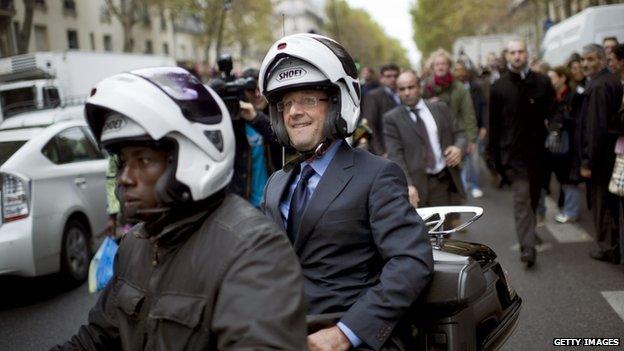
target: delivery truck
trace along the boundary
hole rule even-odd
[[[117,73],[140,68],[163,66],[176,66],[175,59],[165,56],[113,53],[102,53],[79,51],[62,51],[58,52],[40,52],[4,58],[0,59],[0,122],[10,117],[29,112],[78,104],[82,104],[93,86],[102,79]]]
[[[487,56],[492,53],[498,56],[510,40],[517,37],[511,34],[495,34],[491,35],[471,36],[457,38],[453,45],[453,56],[458,58],[467,56],[476,67],[484,66],[487,62]]]

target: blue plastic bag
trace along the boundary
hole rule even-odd
[[[113,268],[115,256],[119,245],[110,237],[106,237],[93,258],[90,265],[89,272],[89,291],[92,293],[100,291],[104,288],[113,275]]]

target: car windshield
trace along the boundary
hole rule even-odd
[[[35,87],[28,87],[26,88],[13,89],[0,92],[0,102],[2,110],[2,114],[7,117],[20,113],[33,110],[36,110]]]
[[[8,141],[0,142],[0,165],[4,164],[19,148],[27,142],[27,140],[19,140],[15,141]]]

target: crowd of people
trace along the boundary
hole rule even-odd
[[[602,45],[592,44],[584,47],[582,53],[573,53],[564,65],[552,67],[537,59],[530,61],[525,42],[518,40],[511,41],[500,55],[489,54],[485,65],[478,67],[463,54],[455,59],[442,49],[433,52],[422,66],[422,76],[391,64],[381,66],[378,80],[374,68],[366,67],[360,71],[363,88],[362,117],[373,131],[366,147],[373,153],[387,157],[401,165],[411,182],[410,193],[415,206],[461,204],[469,196],[475,199],[483,196],[481,165],[482,158],[499,186],[510,185],[512,190],[516,229],[521,249],[521,260],[531,267],[536,262],[536,246],[542,243],[534,228],[544,224],[544,196],[550,193],[552,174],[556,178],[559,212],[554,219],[560,223],[578,222],[583,205],[583,183],[588,206],[593,214],[597,246],[589,255],[593,258],[614,263],[622,263],[622,198],[615,188],[609,190],[609,184],[617,180],[618,172],[614,170],[616,155],[624,151],[621,123],[622,117],[622,85],[624,81],[624,45],[609,36]],[[461,164],[441,161],[451,144],[461,150]],[[418,118],[423,118],[428,134],[416,127],[410,129],[410,119],[418,125]],[[396,80],[405,74],[416,77],[408,83]],[[439,115],[448,115],[452,123],[447,125]],[[443,197],[430,196],[439,193],[440,185],[446,192]],[[424,164],[431,153],[433,160],[430,164]],[[432,105],[442,102],[442,110]],[[434,115],[435,125],[427,119]]]
[[[624,46],[612,37],[605,39],[603,45],[588,45],[579,53],[572,53],[565,64],[553,67],[538,59],[529,60],[525,42],[511,41],[500,55],[490,53],[485,64],[479,68],[465,55],[455,58],[443,49],[435,50],[422,65],[421,73],[389,63],[381,66],[378,73],[372,66],[359,69],[362,101],[359,122],[368,132],[352,144],[400,164],[407,177],[410,200],[414,206],[456,205],[484,196],[482,170],[489,170],[489,176],[500,186],[509,185],[513,191],[514,214],[522,261],[532,267],[536,259],[535,247],[541,243],[534,227],[544,225],[546,212],[544,197],[548,194],[556,195],[559,210],[554,220],[559,223],[575,222],[580,219],[584,199],[592,213],[598,247],[589,254],[596,259],[617,263],[624,261],[620,246],[624,208],[621,197],[608,190],[617,154],[624,152],[624,139],[617,143],[621,129],[612,123],[621,120],[621,86],[624,81]],[[237,145],[234,179],[229,188],[259,207],[262,190],[268,178],[281,164],[281,148],[270,127],[268,105],[257,89],[249,88],[239,116],[234,122]],[[247,69],[242,76],[258,80],[258,70]],[[447,225],[456,225],[458,218],[451,218]],[[554,174],[556,188],[551,189],[551,179]]]

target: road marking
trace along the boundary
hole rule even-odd
[[[539,244],[535,246],[536,252],[540,253],[552,249],[553,245],[551,243],[545,242],[541,244]],[[516,243],[517,244],[512,245],[510,249],[511,251],[518,252],[520,251],[520,244]]]
[[[601,293],[613,309],[624,322],[624,291],[602,291]]]
[[[593,240],[591,236],[580,226],[574,223],[559,223],[554,220],[554,218],[558,212],[558,207],[554,200],[547,196],[545,199],[545,203],[547,210],[545,220],[545,226],[555,239],[560,243],[565,243],[588,242]]]

